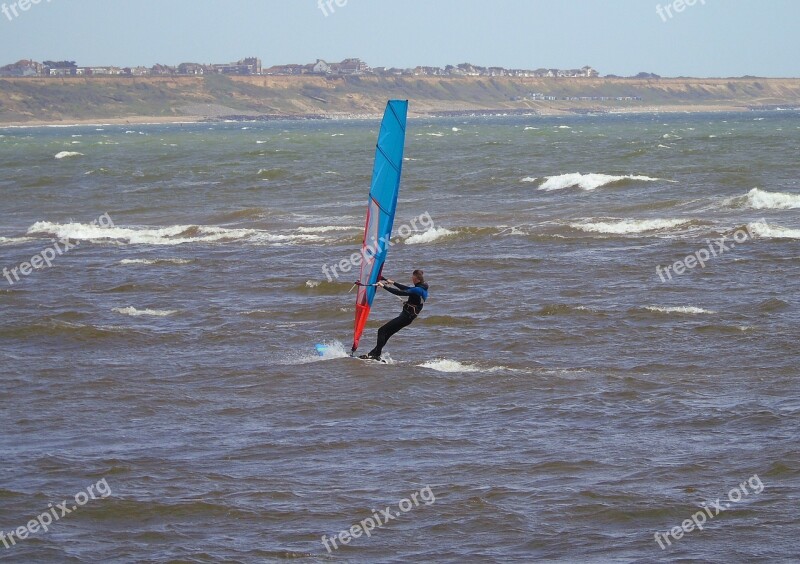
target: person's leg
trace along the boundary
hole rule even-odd
[[[405,314],[401,314],[401,315],[385,324],[379,329],[378,334],[376,347],[368,355],[378,358],[381,356],[383,347],[385,346],[389,339],[393,335],[403,328],[411,324],[415,319]]]

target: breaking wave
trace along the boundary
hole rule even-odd
[[[577,187],[586,190],[593,190],[597,188],[625,181],[655,182],[661,179],[638,175],[627,175],[619,176],[593,173],[587,174],[573,173],[545,177],[543,182],[538,188],[539,190],[548,191],[560,190],[573,187]],[[534,181],[527,178],[522,181],[529,182]]]
[[[706,314],[708,315],[717,313],[713,311],[691,306],[671,307],[651,306],[647,306],[642,309],[649,311],[658,313],[671,314],[697,315]]]
[[[573,228],[587,232],[609,234],[632,234],[666,230],[686,226],[692,223],[692,220],[684,219],[651,219],[647,220],[625,219],[614,220],[595,222],[587,221],[568,224]]]
[[[119,262],[120,265],[134,265],[138,264],[145,265],[156,265],[167,264],[184,265],[192,263],[194,261],[187,259],[124,259]]]
[[[182,225],[163,227],[110,227],[106,228],[90,224],[76,223],[61,224],[48,222],[37,222],[28,229],[28,234],[44,234],[53,235],[59,238],[81,241],[113,241],[134,245],[178,245],[188,243],[208,243],[241,241],[257,244],[287,244],[320,241],[324,239],[316,235],[300,233],[284,234],[276,234],[261,230],[249,229],[233,229],[214,226]]]
[[[446,228],[435,227],[424,232],[415,234],[410,236],[404,240],[405,244],[410,244],[408,245],[430,243],[449,236],[455,235],[457,232],[446,229]]]
[[[299,227],[297,232],[304,233],[325,233],[341,231],[358,231],[363,229],[363,227],[351,226],[318,226],[314,227]]]
[[[83,156],[83,154],[78,152],[64,151],[62,151],[55,155],[55,158],[60,160],[61,159],[79,156]]]
[[[147,316],[162,317],[166,317],[177,313],[177,310],[161,310],[147,309],[139,310],[133,307],[129,307],[125,308],[114,308],[113,311],[117,313],[134,317]]]
[[[757,237],[761,238],[778,239],[800,239],[800,229],[793,229],[770,225],[762,222],[748,223],[748,230]]]
[[[800,208],[800,195],[787,193],[763,191],[757,188],[754,188],[745,195],[727,200],[726,204],[732,207],[755,209],[759,210],[764,209],[793,209]]]
[[[446,359],[437,359],[423,363],[417,366],[441,372],[454,373],[496,372],[507,369],[504,367],[483,368],[475,365],[462,363],[458,361]]]

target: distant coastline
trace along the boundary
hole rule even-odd
[[[413,99],[412,117],[502,114],[561,115],[675,112],[730,112],[800,108],[800,79],[720,78],[650,78],[646,79],[598,78],[441,77],[432,76],[398,77],[235,76],[216,75],[201,77],[120,77],[0,78],[0,126],[170,123],[237,120],[267,121],[293,119],[370,119],[379,115],[387,98]]]

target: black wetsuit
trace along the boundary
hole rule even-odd
[[[419,283],[412,287],[406,286],[398,283],[394,283],[395,288],[385,286],[384,289],[395,295],[400,296],[408,297],[408,301],[403,304],[403,310],[401,314],[381,327],[378,332],[377,345],[369,354],[370,357],[377,358],[381,356],[383,348],[391,336],[414,321],[421,311],[428,296],[428,285],[424,283]]]

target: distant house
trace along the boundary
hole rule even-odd
[[[467,76],[480,76],[485,69],[482,67],[476,67],[469,63],[463,63],[456,66],[460,70],[462,75]]]
[[[439,67],[419,66],[414,69],[414,74],[418,76],[443,76],[446,74],[445,70]]]
[[[235,75],[257,75],[262,73],[261,59],[255,58],[249,58],[232,63],[224,64],[217,64],[211,65],[213,71],[220,74]]]
[[[123,69],[117,67],[103,66],[99,67],[81,67],[77,68],[75,74],[81,76],[116,76],[124,74]]]
[[[249,67],[249,74],[258,75],[262,74],[262,62],[260,58],[254,57],[250,57],[239,61],[239,64]]]
[[[155,64],[151,69],[151,74],[154,76],[167,76],[176,74],[177,70],[175,67],[159,64]]]
[[[334,63],[330,64],[331,73],[343,75],[359,75],[367,73],[370,70],[368,65],[359,59],[357,58],[350,58],[338,63]]]
[[[316,74],[328,74],[331,72],[331,68],[329,64],[323,60],[317,58],[317,62],[312,66],[312,72]]]
[[[202,76],[206,74],[206,66],[201,64],[195,63],[181,63],[178,67],[178,73],[182,75]]]
[[[601,74],[590,66],[584,66],[581,70],[584,76],[591,78],[595,78],[600,76],[598,75]]]
[[[58,77],[73,76],[77,74],[77,69],[69,68],[49,68],[49,72],[48,75],[54,77]]]
[[[264,71],[265,74],[278,75],[297,75],[306,74],[308,71],[305,65],[293,64],[288,64],[286,65],[277,65],[269,68]]]

